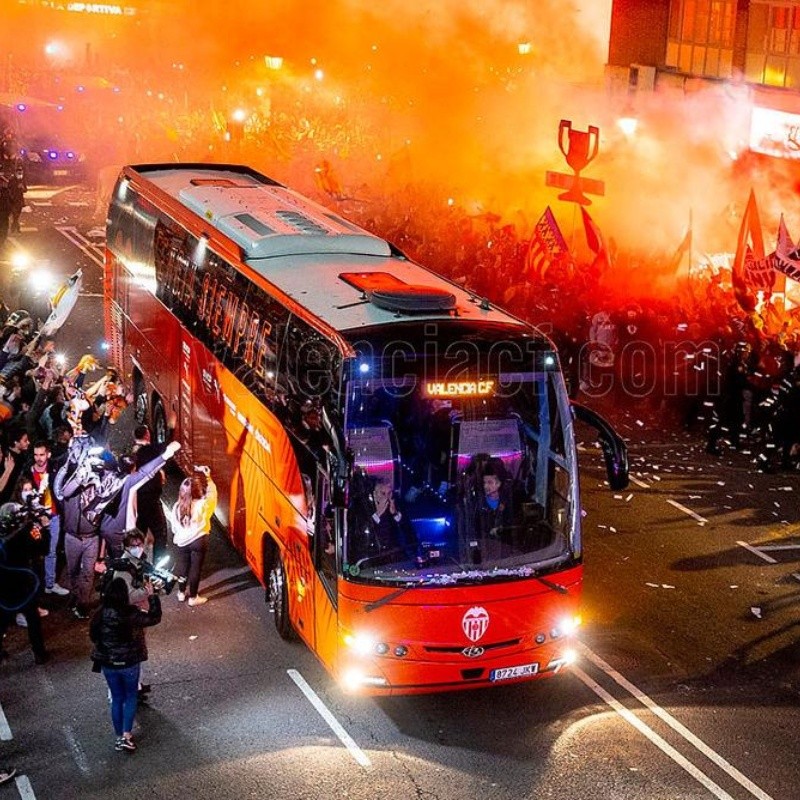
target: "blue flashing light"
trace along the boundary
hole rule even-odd
[[[546,355],[544,359],[544,365],[550,367],[555,365],[555,360],[554,356],[550,355]]]
[[[110,350],[110,346],[108,342],[104,341],[102,341],[100,345],[101,350],[106,351]]]
[[[366,374],[370,371],[370,367],[368,363],[364,362],[363,362],[359,364],[359,372],[362,374]]]
[[[56,160],[58,157],[58,152],[54,150],[48,150],[47,153],[48,157],[52,160]]]

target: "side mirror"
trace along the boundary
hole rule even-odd
[[[604,418],[584,405],[572,401],[571,406],[576,419],[589,425],[597,431],[603,453],[609,485],[612,490],[620,490],[626,488],[629,483],[629,468],[627,447],[624,441]]]

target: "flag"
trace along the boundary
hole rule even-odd
[[[567,243],[549,206],[548,206],[535,226],[525,258],[525,273],[530,276],[543,277],[550,266],[564,259],[569,253]]]
[[[735,297],[741,308],[748,312],[754,311],[757,303],[755,292],[764,286],[758,285],[769,271],[760,264],[765,258],[763,239],[754,191],[752,188],[742,220],[738,236],[736,253],[732,267],[732,281]]]
[[[689,266],[691,271],[692,228],[692,216],[690,209],[689,223],[685,234],[682,240],[679,244],[673,256],[671,264],[671,273],[677,273],[680,268],[681,264],[686,253],[689,253]]]
[[[586,210],[585,207],[581,206],[581,211],[587,243],[589,247],[595,255],[591,268],[601,271],[605,270],[611,266],[611,255],[606,245],[602,234],[599,228]]]
[[[50,300],[51,306],[51,313],[41,327],[39,333],[44,336],[53,336],[57,330],[61,327],[69,316],[75,305],[82,287],[82,270],[78,269],[75,273],[68,278],[56,291]]]
[[[796,248],[786,227],[783,215],[781,215],[778,232],[776,248],[772,256],[774,269],[784,277],[788,277],[796,281],[800,281],[800,248]]]

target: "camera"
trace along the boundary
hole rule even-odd
[[[166,568],[168,561],[168,557],[164,557],[154,565],[146,561],[141,562],[142,575],[144,580],[149,581],[156,593],[164,592],[165,594],[169,595],[177,583],[182,592],[186,584],[186,578],[180,578]]]

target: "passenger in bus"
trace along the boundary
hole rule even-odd
[[[373,509],[369,519],[370,542],[372,547],[376,548],[378,552],[384,552],[401,549],[412,555],[415,555],[416,543],[408,521],[397,507],[392,484],[387,478],[378,478],[373,489],[371,497]]]
[[[478,514],[478,530],[485,536],[492,538],[506,538],[507,530],[514,522],[513,516],[514,506],[510,479],[501,459],[497,458],[490,458],[482,474],[483,497]]]

